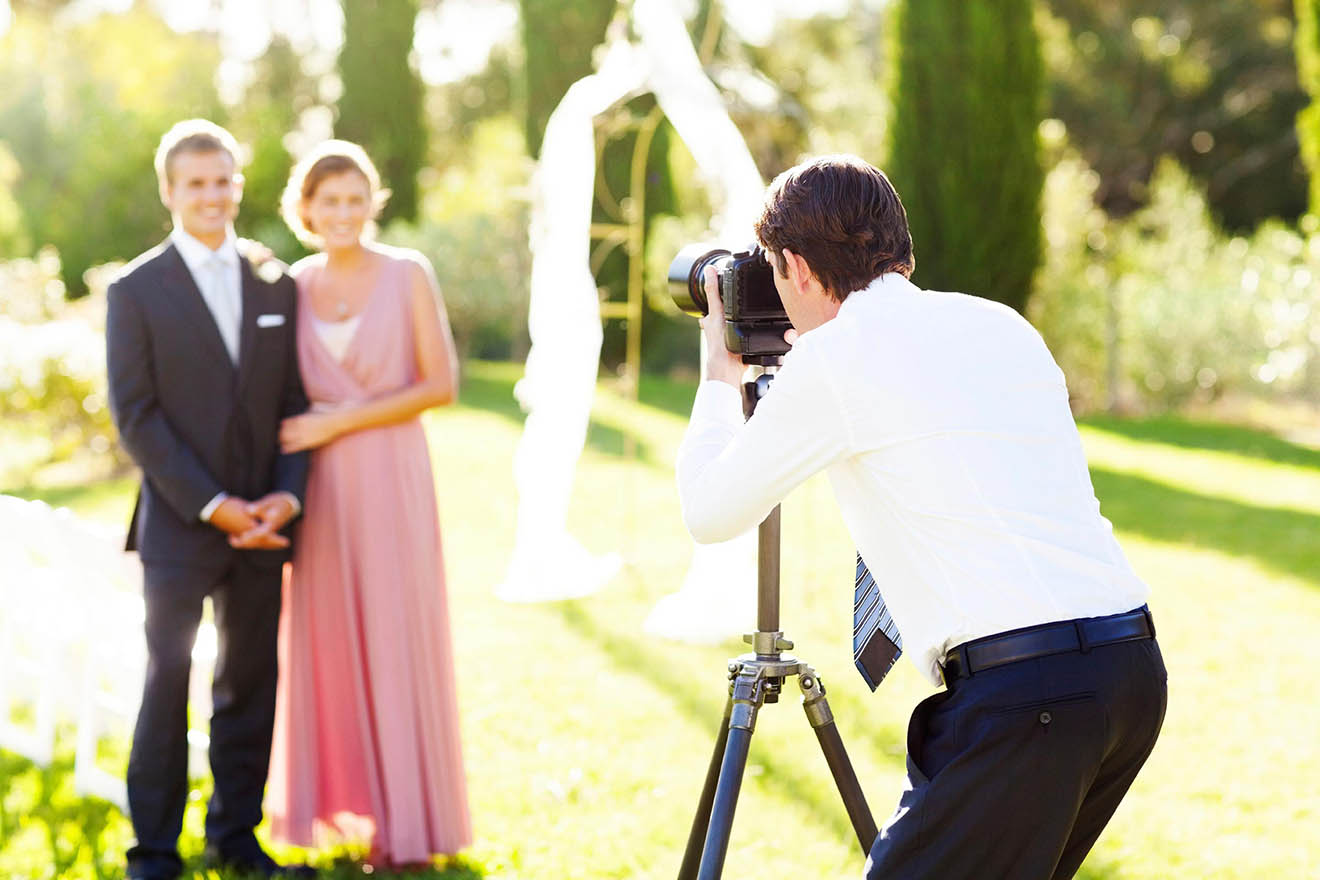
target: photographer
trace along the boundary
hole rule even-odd
[[[867,878],[1063,878],[1073,876],[1146,759],[1158,736],[1166,703],[1166,675],[1145,601],[1149,590],[1130,568],[1094,495],[1062,374],[1033,327],[1004,305],[958,293],[921,291],[908,280],[914,265],[905,210],[886,176],[858,158],[837,155],[804,163],[780,175],[771,186],[755,232],[774,270],[774,284],[798,336],[768,392],[744,424],[739,396],[744,363],[726,350],[723,313],[713,269],[706,269],[708,366],[678,458],[678,484],[685,523],[698,542],[723,541],[759,523],[790,490],[816,472],[827,470],[850,534],[873,571],[910,657],[940,691],[915,707],[908,731],[908,780],[897,810],[871,847]]]

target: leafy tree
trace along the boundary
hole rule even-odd
[[[20,207],[13,197],[13,186],[19,175],[18,164],[4,143],[0,141],[0,259],[26,255],[31,249],[30,240],[27,235]]]
[[[1292,220],[1306,209],[1305,170],[1299,156],[1295,119],[1304,102],[1293,51],[1293,0],[1236,0],[1232,3],[1197,0],[1047,0],[1041,23],[1049,81],[1049,114],[1065,122],[1072,142],[1101,178],[1096,200],[1112,216],[1125,216],[1146,203],[1149,179],[1160,156],[1173,156],[1204,189],[1213,215],[1231,230],[1245,231],[1269,216]],[[1314,0],[1308,0],[1296,7],[1315,16]]]
[[[427,154],[427,133],[423,121],[423,91],[421,81],[410,60],[418,5],[417,0],[343,0],[345,40],[338,61],[343,86],[335,128],[336,136],[362,144],[379,169],[385,184],[393,193],[381,219],[416,218],[418,203],[417,176]]]
[[[251,155],[244,169],[245,181],[243,203],[237,226],[239,233],[262,241],[290,261],[306,253],[279,217],[279,202],[294,159],[283,144],[287,134],[297,128],[300,115],[318,103],[316,82],[304,73],[301,59],[285,37],[276,36],[263,54],[254,64],[253,77],[233,112],[230,128],[238,139],[249,147]]]
[[[1299,113],[1297,125],[1301,146],[1301,154],[1310,173],[1310,211],[1320,215],[1320,0],[1296,0],[1297,23],[1296,52],[1300,83],[1312,102]]]
[[[32,243],[58,248],[64,281],[73,296],[86,291],[83,275],[88,268],[111,259],[128,259],[165,237],[169,218],[159,201],[152,160],[160,135],[180,119],[199,115],[223,122],[213,77],[221,56],[212,36],[175,34],[153,13],[139,5],[120,15],[104,14],[72,24],[28,5],[16,6],[13,25],[0,44],[0,140],[6,142],[21,171],[12,189]]]
[[[1042,69],[1031,0],[901,0],[896,9],[894,57],[892,142],[888,171],[907,208],[917,261],[915,278],[924,288],[966,290],[1024,310],[1040,254],[1040,201],[1043,179],[1037,134],[1041,101]]]

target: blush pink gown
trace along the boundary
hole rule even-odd
[[[267,806],[274,838],[306,847],[343,841],[369,843],[376,854],[397,863],[426,861],[431,855],[455,853],[471,841],[434,482],[421,422],[416,420],[347,434],[312,452],[305,507],[285,593],[280,638],[280,680]],[[332,406],[376,397],[409,386],[417,377],[406,261],[391,258],[380,274],[342,361],[335,360],[312,325],[307,285],[319,268],[311,266],[299,279],[298,353],[306,392],[313,405]]]

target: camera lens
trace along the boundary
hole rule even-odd
[[[705,268],[729,256],[730,251],[705,244],[695,244],[684,247],[676,256],[669,267],[668,276],[671,297],[680,310],[694,316],[705,316],[709,310],[705,293],[703,277]]]

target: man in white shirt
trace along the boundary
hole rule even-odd
[[[677,460],[683,519],[698,542],[722,541],[757,524],[797,484],[825,469],[850,532],[880,586],[907,653],[931,682],[947,686],[915,708],[908,733],[908,783],[897,810],[875,840],[865,869],[867,878],[1067,878],[1075,873],[1152,749],[1165,714],[1166,676],[1145,602],[1149,591],[1128,565],[1093,492],[1062,374],[1034,328],[1004,305],[962,294],[922,291],[909,281],[914,263],[905,210],[885,175],[857,158],[838,155],[804,163],[780,175],[771,186],[755,232],[774,271],[775,286],[798,336],[769,390],[745,424],[741,409],[742,362],[725,349],[722,308],[712,269],[707,272],[709,362]]]
[[[143,562],[147,675],[126,776],[129,810],[137,840],[127,853],[127,876],[136,880],[173,880],[183,868],[176,848],[187,794],[187,706],[190,656],[206,595],[211,597],[219,641],[213,686],[210,757],[215,786],[206,819],[208,861],[266,877],[285,872],[259,846],[252,832],[261,819],[274,713],[282,565],[289,557],[289,523],[300,512],[308,465],[306,453],[281,454],[278,441],[279,421],[307,409],[295,355],[295,284],[283,272],[259,273],[237,252],[232,226],[241,192],[236,143],[228,132],[202,119],[177,124],[162,140],[155,160],[161,197],[175,224],[168,240],[128,265],[108,291],[107,358],[110,403],[122,444],[143,471],[143,483],[129,531],[128,549],[137,549]]]

